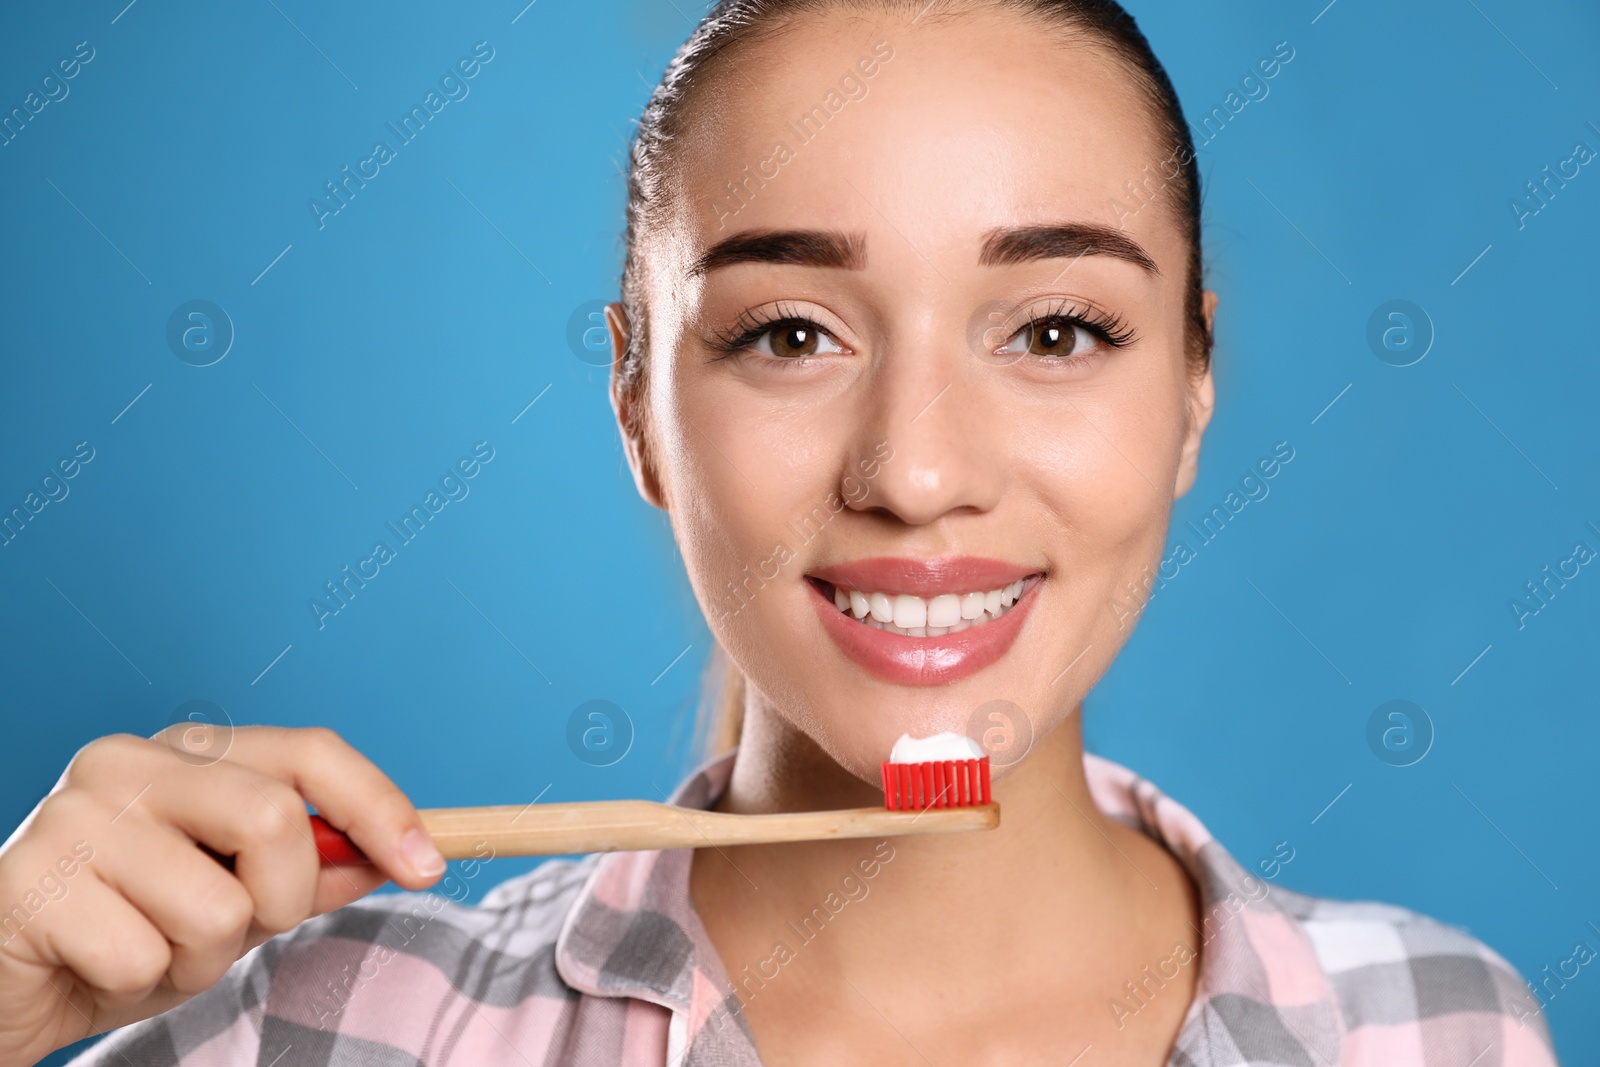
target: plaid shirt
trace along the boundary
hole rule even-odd
[[[77,1067],[372,1065],[574,1064],[583,1067],[756,1067],[760,1064],[733,988],[690,901],[688,849],[556,860],[493,888],[477,906],[461,906],[436,893],[378,895],[305,923],[247,953],[215,987],[170,1012],[119,1030],[74,1061]],[[1089,785],[1100,809],[1160,841],[1185,864],[1199,888],[1204,919],[1197,989],[1168,1062],[1169,1067],[1550,1067],[1556,1063],[1540,1005],[1510,965],[1470,935],[1407,910],[1379,904],[1316,899],[1270,885],[1238,865],[1191,813],[1127,769],[1086,754]],[[728,781],[731,756],[699,770],[680,787],[673,802],[704,808],[712,805]],[[1109,1007],[1113,1015],[1134,1014],[1185,958],[1148,967]],[[480,870],[470,862],[439,883],[446,895],[466,895],[451,888]]]

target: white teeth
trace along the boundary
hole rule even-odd
[[[973,592],[964,595],[961,599],[960,615],[963,620],[974,620],[984,613],[985,607],[985,595],[980,592]]]
[[[1007,611],[1021,596],[1027,585],[1028,579],[1020,579],[997,589],[957,594],[942,594],[929,598],[905,594],[891,594],[834,588],[833,599],[837,609],[877,629],[914,637],[938,637],[960,632],[972,626],[983,625]]]
[[[881,623],[892,623],[894,612],[892,603],[884,593],[873,593],[869,595],[870,612],[873,619]]]
[[[902,594],[894,598],[893,621],[896,626],[908,630],[923,627],[927,624],[928,608],[927,601],[917,596]]]
[[[961,619],[961,598],[955,595],[938,595],[928,602],[926,618],[928,626],[946,629]]]

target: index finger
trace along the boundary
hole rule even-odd
[[[412,802],[377,766],[330,729],[319,727],[301,728],[253,727],[235,731],[228,757],[288,783],[307,800],[330,825],[343,832],[380,868],[406,889],[424,889],[445,871],[445,861],[425,830]]]

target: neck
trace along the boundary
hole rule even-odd
[[[1003,815],[1000,828],[986,832],[755,846],[696,852],[692,885],[696,902],[736,988],[747,965],[770,958],[777,940],[810,960],[806,971],[843,973],[879,989],[918,988],[918,975],[938,985],[954,973],[965,975],[962,994],[975,1003],[1014,996],[1019,980],[1056,995],[1080,995],[1099,1010],[1145,962],[1167,953],[1198,919],[1194,888],[1181,864],[1158,843],[1102,813],[1092,800],[1084,765],[1079,706],[992,786]],[[719,811],[766,812],[880,805],[882,793],[846,771],[758,698],[748,701],[740,749]]]

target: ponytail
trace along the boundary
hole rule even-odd
[[[701,759],[709,760],[733,749],[740,743],[744,716],[745,676],[720,645],[715,643],[704,671],[697,726],[698,744]]]

